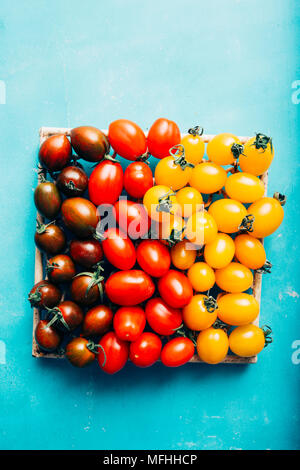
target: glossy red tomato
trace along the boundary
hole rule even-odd
[[[162,347],[162,343],[159,337],[153,333],[149,332],[145,332],[140,335],[138,339],[130,344],[130,349],[129,358],[136,366],[141,367],[148,367],[154,364],[159,359]]]
[[[169,270],[171,262],[171,258],[169,250],[167,246],[162,243],[158,240],[147,239],[142,241],[138,246],[136,251],[137,261],[141,268],[151,276],[154,277],[160,277],[167,273]]]
[[[84,318],[83,327],[83,335],[90,336],[98,336],[102,335],[107,332],[112,322],[113,318],[113,313],[111,309],[107,306],[103,305],[98,305],[88,310]]]
[[[142,237],[148,232],[150,225],[150,220],[147,213],[145,208],[143,205],[133,201],[125,199],[120,199],[114,204],[115,211],[115,215],[117,223],[122,230],[127,233],[133,239],[137,239]]]
[[[99,348],[98,361],[100,368],[105,372],[109,374],[113,374],[117,372],[122,369],[125,365],[128,359],[129,353],[129,344],[119,339],[114,332],[107,332],[102,338],[98,344],[103,348]]]
[[[71,295],[73,300],[83,306],[90,306],[102,299],[104,279],[101,272],[98,268],[95,272],[88,272],[80,273],[73,278],[70,288]]]
[[[165,366],[172,367],[177,367],[182,365],[189,361],[193,356],[195,351],[195,347],[193,343],[189,338],[183,337],[178,337],[169,341],[163,348],[161,354],[161,361]]]
[[[56,185],[52,182],[46,181],[43,177],[40,183],[39,183],[34,192],[34,199],[35,205],[40,214],[51,220],[57,216],[61,208],[61,197]]]
[[[146,317],[147,321],[152,329],[159,334],[168,336],[174,334],[175,330],[179,328],[182,324],[182,315],[181,310],[171,307],[160,297],[156,297],[149,300],[146,305],[145,309]]]
[[[63,254],[60,254],[53,257],[48,260],[46,269],[50,281],[55,283],[66,282],[70,281],[76,275],[76,270],[73,262],[71,258],[67,255]]]
[[[134,341],[142,334],[146,324],[146,318],[144,310],[140,307],[136,306],[120,307],[116,312],[113,319],[113,327],[115,332],[119,339],[126,341]]]
[[[109,151],[110,146],[107,138],[102,132],[102,131],[92,126],[80,126],[71,130],[71,143],[75,151],[79,157],[87,161],[92,162],[100,162],[103,158]]]
[[[135,160],[146,152],[147,148],[147,144],[145,135],[142,129],[135,123],[129,120],[125,119],[119,119],[110,123],[108,134],[109,141],[112,147],[118,155],[129,160]]]
[[[38,220],[37,222],[38,224],[36,230],[34,238],[36,246],[41,250],[46,252],[49,255],[55,255],[63,251],[65,247],[66,242],[66,238],[63,230],[52,222],[48,224],[41,224]]]
[[[123,188],[123,169],[118,161],[105,160],[98,164],[90,175],[88,187],[89,197],[92,202],[97,206],[101,204],[114,204],[118,200]]]
[[[177,308],[181,308],[188,304],[192,298],[193,292],[192,286],[188,278],[181,272],[171,269],[163,276],[159,279],[158,284],[158,289],[161,296],[166,303],[172,307]]]
[[[56,181],[57,186],[61,192],[65,194],[68,197],[72,197],[81,196],[87,188],[88,184],[88,177],[84,170],[81,167],[72,165],[74,166],[67,166],[60,172]]]
[[[105,256],[110,263],[117,268],[123,270],[130,270],[134,265],[136,261],[136,255],[135,248],[132,242],[128,237],[126,233],[117,228],[110,228],[103,233],[104,238],[102,242],[102,246]]]
[[[48,324],[51,327],[53,323],[58,326],[67,331],[72,331],[78,327],[83,322],[84,316],[82,309],[75,303],[71,301],[66,300],[66,301],[61,302],[58,306],[53,308],[50,313],[51,313],[52,317]]]
[[[62,294],[58,287],[51,283],[47,280],[42,280],[34,285],[29,294],[28,299],[32,307],[45,307],[52,308],[56,306],[61,300]]]
[[[48,326],[49,321],[45,320],[40,320],[37,325],[35,332],[35,338],[38,345],[42,350],[49,352],[53,352],[58,348],[61,343],[62,339],[62,334],[54,328],[52,326]]]
[[[46,168],[51,171],[57,171],[61,170],[64,166],[68,164],[71,158],[72,152],[72,148],[70,143],[67,137],[63,134],[59,134],[50,137],[45,140],[41,146],[39,150],[39,160],[42,166]]]
[[[78,367],[84,367],[93,362],[96,356],[97,350],[97,346],[91,341],[81,337],[73,338],[73,339],[67,344],[65,354],[67,359],[73,366]]]
[[[94,239],[88,240],[72,240],[69,247],[71,258],[77,263],[87,268],[90,268],[95,265],[103,259],[103,250],[100,242]]]
[[[158,118],[152,125],[149,131],[147,139],[148,149],[149,153],[155,157],[160,159],[168,156],[170,148],[180,143],[181,139],[180,131],[176,123],[170,120],[163,118]]]
[[[126,169],[124,175],[124,187],[126,191],[131,197],[136,198],[143,198],[144,194],[153,186],[153,175],[151,169],[147,163],[138,161],[130,164]]]
[[[99,221],[99,217],[97,209],[93,203],[86,199],[81,197],[73,197],[65,200],[62,205],[61,209],[62,217],[63,221],[67,228],[80,238],[86,238],[91,237],[94,233]]]
[[[155,290],[155,286],[150,276],[141,270],[127,270],[125,271],[119,271],[113,274],[107,279],[105,287],[106,293],[109,299],[115,304],[125,306],[138,305],[151,297]]]

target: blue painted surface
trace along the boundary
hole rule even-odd
[[[0,12],[0,123],[1,224],[0,279],[0,334],[1,346],[0,369],[0,449],[238,449],[299,449],[299,292],[298,210],[299,204],[299,106],[300,52],[299,48],[300,4],[283,0],[199,1],[158,0],[62,1],[30,0],[24,3],[2,0]],[[259,130],[273,136],[276,154],[270,174],[270,195],[275,189],[288,195],[285,220],[278,232],[266,241],[267,256],[274,263],[273,274],[265,276],[263,283],[261,319],[273,327],[275,342],[262,353],[257,364],[249,366],[190,366],[168,371],[159,364],[145,371],[129,365],[116,376],[105,376],[96,366],[82,371],[75,370],[63,361],[38,360],[31,357],[32,313],[25,298],[32,285],[34,266],[34,249],[33,240],[35,211],[32,194],[36,179],[33,169],[36,162],[39,126],[72,126],[89,124],[104,128],[114,119],[124,117],[134,120],[146,129],[160,115],[178,121],[182,131],[196,124],[204,125],[207,133],[228,131],[247,136]]]

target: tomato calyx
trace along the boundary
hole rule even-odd
[[[244,152],[244,146],[242,144],[234,143],[231,147],[231,151],[235,160],[237,160],[241,154],[244,155],[243,150]]]
[[[256,136],[254,141],[251,145],[258,149],[262,148],[264,152],[266,150],[269,143],[270,143],[271,153],[273,153],[273,149],[272,138],[267,136],[264,134],[260,133],[256,133]]]
[[[38,234],[42,234],[46,232],[47,231],[47,227],[53,224],[55,224],[55,220],[50,222],[46,224],[44,224],[37,219],[36,220],[37,224],[36,231]]]
[[[219,319],[218,319],[212,324],[212,328],[217,329],[221,329],[225,331],[226,333],[227,331],[230,327],[229,325]]]
[[[242,221],[238,228],[239,231],[242,232],[253,232],[253,224],[255,220],[255,216],[251,214],[249,214],[245,216]]]
[[[198,136],[202,136],[204,132],[204,128],[200,126],[196,126],[192,128],[191,127],[188,131],[188,134],[195,136],[194,137],[198,135]]]
[[[144,162],[148,164],[149,164],[149,159],[151,155],[148,151],[148,149],[146,152],[135,159],[135,161]]]
[[[273,339],[271,335],[272,333],[272,328],[267,325],[265,325],[261,328],[265,337],[265,343],[264,347],[266,347],[273,342]]]
[[[287,200],[287,196],[278,192],[276,192],[273,194],[273,198],[276,199],[277,199],[281,206],[284,206]]]
[[[184,227],[180,230],[176,229],[173,228],[170,234],[169,238],[164,239],[164,241],[166,241],[170,247],[172,247],[182,240],[182,235],[186,227]]]
[[[42,297],[41,288],[47,285],[47,283],[43,284],[41,284],[36,288],[35,292],[32,293],[28,295],[28,301],[30,302],[31,306],[32,307],[36,307],[39,305],[39,301],[40,303]]]
[[[44,329],[45,329],[52,326],[54,324],[59,323],[68,331],[70,331],[70,327],[69,326],[65,320],[62,313],[59,308],[60,307],[55,307],[51,309],[47,307],[46,308],[47,312],[48,310],[48,315],[54,314],[53,315],[53,316],[49,322],[45,325]]]
[[[104,270],[102,266],[101,267],[101,262],[100,262],[95,265],[95,271],[93,272],[82,272],[74,276],[73,279],[74,279],[81,276],[87,276],[91,278],[91,279],[87,287],[85,294],[85,298],[87,298],[88,294],[92,287],[96,286],[98,287],[100,296],[101,302],[103,302],[103,290],[102,283],[104,279],[105,278],[101,275]]]
[[[48,260],[47,259],[46,272],[48,275],[52,270],[57,269],[62,269],[62,268],[59,264],[55,262],[51,262]]]
[[[262,267],[258,269],[257,269],[254,271],[260,274],[271,273],[272,266],[273,266],[271,262],[267,260],[266,261]]]
[[[209,313],[213,313],[218,307],[217,301],[214,297],[207,295],[206,297],[205,295],[203,302],[206,309]]]
[[[184,337],[190,339],[193,343],[195,347],[197,344],[197,332],[189,329],[183,323],[182,325],[174,330],[175,335]]]
[[[170,212],[173,205],[171,200],[171,196],[175,196],[177,194],[171,190],[169,191],[158,199],[158,204],[156,207],[156,211],[159,212]]]
[[[194,168],[194,164],[193,164],[189,162],[185,159],[185,152],[184,147],[182,144],[178,144],[169,149],[169,151],[170,155],[174,157],[174,164],[180,166],[181,170],[183,171],[187,168]]]
[[[105,351],[102,345],[98,344],[95,344],[92,340],[88,340],[88,342],[86,345],[87,349],[92,352],[92,353],[96,355],[99,354],[99,347],[102,351],[104,356],[104,360],[102,364],[102,366],[104,366],[106,362],[107,359]]]

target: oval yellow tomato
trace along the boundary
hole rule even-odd
[[[217,317],[217,309],[214,310],[215,306],[216,306],[209,296],[201,294],[197,294],[192,297],[191,302],[184,307],[182,311],[184,324],[191,330],[198,331],[203,330],[209,327],[216,321]]]
[[[248,234],[241,234],[236,237],[234,242],[235,246],[235,255],[238,261],[250,269],[255,270],[261,268],[265,264],[266,260],[266,255],[264,247],[262,243],[256,238]]]
[[[230,236],[224,233],[218,233],[215,239],[210,243],[205,245],[204,252],[204,258],[207,264],[213,268],[216,269],[222,268],[228,265],[232,260],[234,256],[235,250],[235,246],[234,242]]]
[[[201,193],[193,187],[188,186],[179,190],[176,194],[177,201],[181,209],[181,216],[185,218],[190,217],[194,213],[198,211],[203,210],[203,199]]]
[[[228,133],[224,133],[214,136],[211,141],[207,145],[207,153],[209,160],[219,165],[228,165],[232,164],[239,155],[242,150],[242,145],[240,140],[235,135]]]
[[[192,243],[187,240],[182,240],[173,246],[171,250],[171,259],[173,264],[177,269],[184,270],[189,269],[194,263],[197,255],[197,251]]]
[[[156,166],[154,176],[156,185],[164,185],[169,187],[174,191],[182,188],[187,185],[191,176],[192,171],[192,167],[187,164],[183,156],[173,157],[175,156],[169,156],[160,160]]]
[[[228,352],[229,346],[229,342],[227,334],[221,329],[216,329],[211,327],[200,332],[197,339],[197,352],[200,359],[204,362],[211,364],[216,364],[222,362],[225,358]]]
[[[261,198],[264,194],[265,189],[262,181],[257,177],[249,173],[240,172],[230,175],[227,179],[225,185],[225,190],[228,196],[232,199],[239,201],[243,203],[250,203],[255,201]]]
[[[195,165],[201,162],[205,151],[205,144],[201,137],[199,130],[201,128],[197,127],[190,129],[188,134],[181,139],[181,144],[183,145],[185,153],[185,159],[190,163]],[[202,131],[203,133],[203,128]]]
[[[256,238],[263,238],[270,235],[276,231],[281,224],[284,217],[284,212],[283,208],[278,199],[270,197],[263,197],[249,206],[248,210],[248,214],[254,216],[253,230],[251,231],[251,235]]]
[[[237,355],[243,357],[249,357],[257,355],[265,346],[266,342],[266,334],[263,329],[253,324],[248,324],[250,325],[239,326],[232,331],[229,337],[229,346],[232,352]],[[270,328],[267,335],[271,332]]]
[[[143,199],[143,203],[146,209],[148,214],[150,218],[157,221],[161,221],[164,213],[176,214],[179,208],[176,197],[173,193],[170,187],[162,185],[157,185],[150,188],[145,194]]]
[[[253,137],[244,145],[244,149],[242,153],[239,158],[239,164],[241,169],[246,172],[258,176],[262,175],[268,169],[271,164],[274,157],[274,149],[272,143],[272,139],[263,134],[259,133],[254,137]]]
[[[195,244],[201,246],[204,244],[212,242],[216,238],[218,230],[217,229],[217,225],[214,219],[210,214],[205,211],[201,211],[193,214],[188,220],[186,225],[185,234],[186,238]]]
[[[187,275],[192,285],[193,289],[197,292],[203,292],[207,291],[211,289],[215,283],[215,276],[214,271],[207,263],[203,262],[197,262],[191,266],[188,271]]]
[[[223,268],[215,270],[216,283],[223,291],[231,293],[238,293],[243,292],[247,290],[252,286],[253,280],[253,275],[250,269],[240,263],[232,262],[230,264]]]
[[[195,188],[200,192],[206,194],[211,194],[216,192],[220,190],[224,186],[227,176],[226,171],[220,166],[214,163],[210,162],[204,162],[197,165],[192,169],[191,176],[189,180],[190,185]]]
[[[238,201],[230,199],[220,199],[213,202],[208,209],[208,213],[213,217],[216,222],[219,231],[227,233],[233,233],[237,232],[244,219],[247,215],[247,210],[243,204]]]
[[[218,318],[225,323],[229,325],[237,326],[246,325],[254,321],[257,317],[259,313],[259,303],[253,296],[246,293],[231,293],[223,295],[218,298]]]

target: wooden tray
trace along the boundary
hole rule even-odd
[[[33,330],[32,353],[33,357],[58,358],[63,358],[63,354],[53,353],[45,353],[40,350],[36,342],[34,333],[37,325],[40,319],[40,314],[39,309],[35,308],[33,310]],[[34,284],[44,279],[44,259],[45,255],[35,247],[35,265]],[[39,132],[40,140],[40,145],[50,136],[58,134],[63,134],[69,137],[71,129],[67,128],[42,127]],[[223,362],[229,364],[252,364],[257,362],[257,356],[254,356],[246,358],[239,357],[235,355],[227,355]],[[262,278],[262,274],[255,272],[252,289],[253,289],[253,294],[260,305]],[[267,172],[260,177],[264,184],[265,190],[265,194],[267,194],[268,173]],[[215,135],[201,135],[205,143],[209,142]],[[195,354],[190,361],[192,363],[198,363],[202,362],[196,354]],[[244,136],[239,137],[242,143],[246,143],[250,137]],[[259,315],[253,323],[259,326]],[[103,130],[101,131],[107,134],[107,130]],[[183,137],[186,134],[182,134]]]

